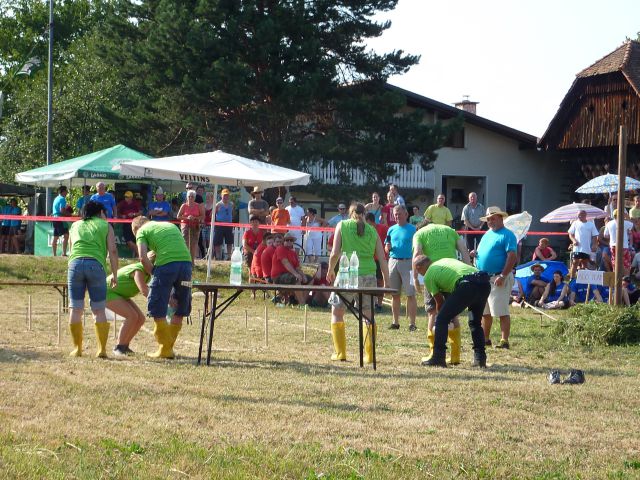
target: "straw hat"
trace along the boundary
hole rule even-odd
[[[257,187],[254,187],[252,192],[251,193],[252,196],[256,194],[262,194],[263,192],[260,188],[260,187],[255,186]]]
[[[491,206],[487,208],[485,216],[480,218],[481,221],[487,221],[487,218],[492,216],[495,215],[499,215],[503,217],[504,218],[509,216],[509,214],[501,210],[500,207],[495,206]]]

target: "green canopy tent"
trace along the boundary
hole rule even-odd
[[[144,180],[140,177],[122,175],[113,168],[124,161],[153,159],[152,157],[122,145],[118,145],[85,155],[16,174],[15,179],[19,183],[49,187],[56,187],[62,184],[67,184],[72,186],[75,180],[76,185],[91,183],[102,179],[107,180],[111,183],[116,182],[127,182]]]

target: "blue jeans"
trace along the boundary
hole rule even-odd
[[[68,273],[69,307],[83,309],[84,305],[85,292],[88,290],[90,299],[90,306],[92,311],[101,310],[105,308],[107,287],[106,282],[106,273],[101,263],[92,258],[85,257],[74,259],[68,263]]]
[[[177,307],[174,315],[185,317],[189,315],[191,311],[191,288],[182,286],[182,281],[191,281],[192,275],[192,266],[191,262],[171,262],[164,265],[154,267],[152,280],[149,285],[148,306],[148,314],[154,318],[164,318],[167,314],[168,303],[173,289],[173,295],[177,301]]]
[[[468,322],[471,333],[475,359],[486,360],[484,333],[482,327],[481,321],[483,313],[491,288],[488,274],[481,272],[477,273],[465,276],[459,280],[454,290],[446,299],[436,317],[434,347],[434,358],[444,359],[446,351],[446,345],[448,333],[448,324],[467,307],[469,310]]]

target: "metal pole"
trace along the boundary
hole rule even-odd
[[[46,162],[47,166],[51,164],[52,158],[52,140],[53,116],[52,112],[53,98],[53,45],[54,23],[54,0],[49,0],[49,39],[48,62],[48,92],[47,115],[47,143]],[[45,190],[45,214],[48,215],[51,213],[51,205],[50,190],[47,186]]]
[[[618,174],[619,179],[618,192],[618,198],[616,226],[616,242],[615,265],[615,292],[614,305],[622,305],[622,297],[623,255],[624,235],[628,233],[624,229],[625,220],[624,216],[625,202],[625,190],[626,172],[627,134],[626,127],[621,125],[619,131],[619,151]]]

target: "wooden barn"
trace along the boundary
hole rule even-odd
[[[618,48],[579,73],[569,90],[539,143],[539,147],[550,152],[556,152],[570,172],[566,187],[569,200],[577,198],[573,190],[588,180],[604,173],[617,173],[618,145],[619,126],[625,125],[628,133],[627,175],[640,179],[640,41],[628,40]]]

